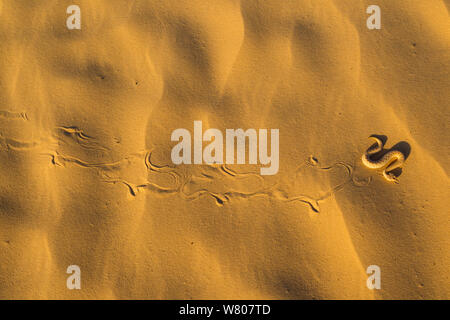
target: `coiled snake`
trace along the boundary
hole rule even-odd
[[[398,179],[392,172],[393,170],[402,166],[404,161],[405,161],[405,157],[403,153],[397,150],[392,150],[388,152],[382,157],[378,160],[373,160],[369,157],[383,150],[384,144],[382,140],[375,136],[368,137],[376,141],[376,145],[371,147],[363,154],[362,159],[362,163],[367,167],[371,169],[379,169],[384,168],[383,175],[385,179],[391,182],[398,183]]]

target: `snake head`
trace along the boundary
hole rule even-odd
[[[383,172],[383,174],[386,180],[391,181],[389,182],[393,182],[397,184],[399,183],[399,182],[398,178],[391,172],[389,173]]]

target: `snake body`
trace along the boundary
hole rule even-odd
[[[369,136],[376,141],[376,145],[370,148],[363,154],[362,159],[362,163],[367,167],[371,169],[380,169],[384,168],[383,175],[385,179],[391,182],[398,183],[398,179],[392,172],[393,170],[402,166],[405,159],[404,153],[396,150],[392,150],[388,152],[382,157],[378,160],[373,160],[369,157],[383,150],[384,144],[382,140],[374,136]]]

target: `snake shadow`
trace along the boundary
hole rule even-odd
[[[410,155],[411,151],[411,147],[409,143],[405,141],[400,141],[400,142],[396,144],[389,149],[382,149],[384,150],[380,152],[380,158],[384,156],[388,151],[394,150],[402,152],[406,161]],[[385,135],[372,134],[371,136],[379,138],[383,143],[383,145],[385,145],[388,139]],[[402,172],[402,168],[397,168],[392,171],[392,172],[396,177],[400,176]]]

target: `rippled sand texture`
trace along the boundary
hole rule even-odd
[[[141,298],[162,299],[266,299],[335,299],[450,298],[449,181],[450,21],[448,0],[366,1],[299,0],[295,1],[216,0],[162,1],[77,0],[82,12],[82,31],[66,29],[66,8],[75,1],[0,1],[0,298],[115,299]],[[203,120],[203,128],[280,128],[280,172],[274,176],[260,176],[258,165],[173,166],[170,156],[172,131],[178,128],[193,130],[193,120]],[[387,149],[399,143],[411,148],[397,185],[387,182],[379,172],[363,167],[360,156],[367,150],[371,133],[387,136]],[[382,9],[382,30],[366,29],[366,7],[377,3]],[[82,290],[66,289],[66,269],[70,265],[80,265]],[[370,264],[381,267],[381,291],[366,288],[366,269]]]

